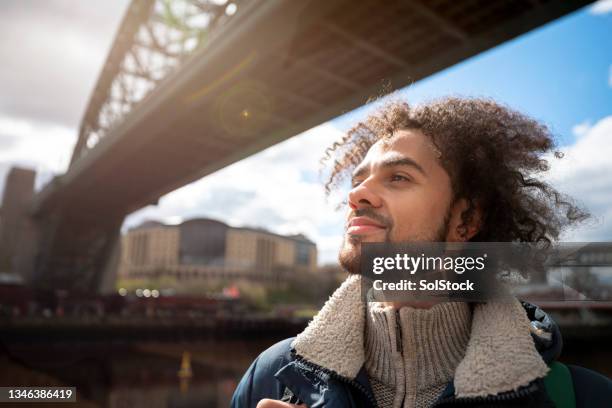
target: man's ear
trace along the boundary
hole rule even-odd
[[[452,242],[463,242],[468,241],[480,231],[482,219],[482,213],[481,206],[475,201],[471,216],[467,223],[463,222],[462,215],[469,207],[469,200],[462,198],[455,201],[451,209],[447,237],[447,241]]]

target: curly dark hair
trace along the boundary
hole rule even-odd
[[[532,242],[549,244],[557,239],[564,228],[587,219],[590,215],[567,197],[536,176],[550,169],[546,153],[559,159],[563,155],[556,150],[553,135],[546,126],[518,112],[489,99],[448,97],[414,107],[402,102],[390,102],[348,131],[341,140],[327,149],[322,160],[323,164],[334,161],[325,188],[327,195],[362,161],[370,147],[379,140],[387,140],[398,130],[418,130],[428,137],[436,148],[441,165],[450,176],[454,200],[464,198],[469,205],[462,215],[463,224],[468,225],[478,204],[482,212],[481,229],[470,241],[479,242]]]

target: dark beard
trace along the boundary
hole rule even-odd
[[[361,236],[356,236],[345,235],[345,240],[338,256],[338,261],[342,268],[350,274],[360,274],[361,254]],[[450,205],[446,212],[445,216],[433,237],[429,238],[420,238],[406,241],[421,242],[445,242],[448,233],[451,213],[451,207]],[[387,231],[383,242],[391,242],[390,238],[391,228],[389,227]],[[358,215],[369,215],[367,210],[363,213]]]

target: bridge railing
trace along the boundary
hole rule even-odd
[[[241,1],[215,0],[133,0],[127,10],[92,95],[80,126],[78,139],[70,162],[71,166],[89,151],[129,114],[133,107],[145,99],[157,85],[180,65],[184,59],[196,50],[206,46],[211,33],[231,19],[239,10]]]

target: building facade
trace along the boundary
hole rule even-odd
[[[12,273],[25,269],[21,267],[24,262],[32,262],[34,258],[32,244],[34,237],[34,230],[28,215],[28,211],[33,198],[36,173],[28,169],[13,167],[7,175],[0,210],[0,273]],[[28,280],[30,276],[20,276],[20,279]]]
[[[300,272],[315,272],[317,268],[317,252],[315,244],[302,235],[284,236],[261,229],[231,227],[221,222],[210,219],[192,219],[177,225],[165,225],[158,222],[148,221],[124,234],[121,240],[121,258],[119,268],[119,277],[126,279],[136,278],[149,279],[165,276],[181,281],[205,279],[210,280],[220,280],[243,279],[269,281],[283,281]]]

